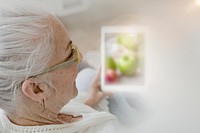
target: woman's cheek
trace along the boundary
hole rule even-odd
[[[72,75],[72,77],[76,78],[76,77],[78,73],[78,69],[77,64],[76,67],[75,65],[71,71]]]

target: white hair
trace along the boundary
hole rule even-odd
[[[53,29],[50,24],[49,16],[53,16],[51,14],[38,4],[33,4],[28,0],[0,0],[0,107],[7,112],[12,112],[15,108],[15,95],[17,90],[21,88],[22,82],[27,78],[31,76],[36,75],[42,71],[48,64],[52,56],[54,48],[54,36]]]

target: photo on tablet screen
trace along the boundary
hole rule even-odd
[[[102,89],[107,90],[125,91],[127,90],[129,91],[143,87],[144,87],[145,83],[145,32],[139,27],[134,26],[132,27],[102,27],[101,34],[101,53],[102,57],[101,60],[102,70],[101,79]]]

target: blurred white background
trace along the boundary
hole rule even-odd
[[[146,83],[147,87],[143,90],[132,93],[137,93],[141,96],[140,100],[143,100],[145,111],[142,118],[133,128],[134,133],[200,133],[200,6],[197,5],[195,0],[108,0],[88,0],[87,6],[84,9],[64,15],[65,14],[60,15],[61,20],[63,21],[68,30],[71,37],[79,46],[85,57],[92,65],[96,65],[100,59],[100,34],[101,26],[120,26],[136,24],[147,26],[149,33],[146,46]]]

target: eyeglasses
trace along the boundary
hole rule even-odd
[[[46,68],[38,74],[30,77],[33,77],[44,74],[50,72],[54,71],[58,69],[64,68],[74,64],[79,64],[81,62],[80,53],[78,49],[78,47],[73,44],[72,45],[72,49],[70,57],[64,62],[60,64],[58,64],[54,66]]]

